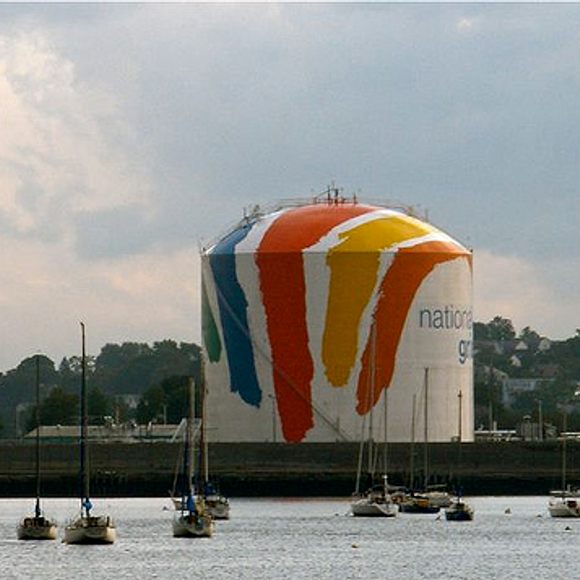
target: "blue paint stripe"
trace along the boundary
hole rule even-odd
[[[209,257],[210,265],[216,285],[219,312],[224,342],[230,373],[230,388],[232,392],[237,392],[245,402],[256,407],[260,406],[262,394],[258,381],[255,365],[253,348],[250,338],[247,314],[248,304],[243,290],[238,280],[236,272],[235,247],[248,235],[254,223],[249,223],[237,229],[222,240],[214,247]]]

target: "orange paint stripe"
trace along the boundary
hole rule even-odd
[[[369,392],[371,387],[368,380],[371,363],[370,358],[372,345],[367,342],[362,359],[362,364],[357,387],[357,412],[362,415],[367,413],[376,403],[380,397],[382,390],[389,387],[393,376],[397,351],[403,329],[417,290],[436,265],[460,258],[467,259],[471,265],[471,255],[453,244],[446,242],[426,242],[416,246],[400,249],[381,284],[380,295],[373,317],[372,325],[376,330],[377,353],[381,353],[376,365],[376,378],[374,392]]]
[[[313,425],[311,383],[315,367],[308,347],[308,336],[306,320],[306,288],[303,265],[302,251],[312,245],[340,223],[373,210],[370,206],[349,204],[333,205],[320,204],[289,210],[275,220],[265,234],[257,250],[256,260],[260,275],[260,284],[266,316],[267,328],[273,362],[273,377],[277,403],[284,439],[289,442],[300,442]]]

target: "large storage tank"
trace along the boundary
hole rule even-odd
[[[202,253],[203,333],[206,360],[208,436],[212,441],[237,441],[316,442],[358,440],[372,428],[376,441],[382,438],[386,408],[389,441],[423,441],[426,427],[429,441],[449,441],[461,434],[463,441],[473,440],[472,305],[471,252],[437,228],[404,212],[335,198],[286,208],[264,214],[257,211]]]

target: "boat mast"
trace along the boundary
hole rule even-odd
[[[415,438],[415,418],[416,398],[416,394],[413,394],[412,401],[411,431],[410,459],[410,485],[411,491],[413,491],[415,482],[414,467]]]
[[[388,451],[387,447],[388,435],[388,391],[385,387],[383,394],[384,398],[384,409],[383,450],[383,478],[385,496],[388,492]]]
[[[88,441],[88,405],[86,389],[86,357],[85,334],[85,324],[80,321],[82,342],[81,371],[81,399],[80,403],[81,411],[81,434],[80,457],[81,483],[81,514],[85,508],[87,517],[89,516],[91,507],[89,496],[89,488],[90,484],[89,477],[89,461],[87,445]]]
[[[456,475],[457,485],[456,494],[459,499],[462,493],[460,484],[461,476],[462,452],[462,390],[460,389],[458,393],[458,433],[457,442],[458,446],[457,455],[457,477]]]
[[[203,353],[202,351],[200,360],[201,370],[201,415],[200,438],[200,446],[202,450],[202,456],[201,454],[202,464],[200,468],[203,478],[203,485],[202,494],[205,498],[206,488],[209,481],[208,460],[208,444],[206,436],[206,394],[207,396],[206,388],[205,373]]]
[[[192,487],[193,483],[194,463],[194,411],[195,399],[193,378],[189,377],[189,383],[188,412],[186,428],[187,445],[186,460],[187,492],[188,500],[192,497],[193,493]]]
[[[562,497],[566,496],[565,495],[566,489],[566,474],[567,466],[566,455],[567,451],[566,444],[567,417],[566,409],[563,411],[562,430],[562,492]]]
[[[363,458],[365,443],[366,420],[368,416],[369,422],[367,441],[368,452],[367,469],[370,476],[372,469],[373,457],[372,444],[372,409],[371,405],[374,386],[374,359],[375,329],[373,325],[371,328],[371,362],[368,373],[367,379],[368,383],[367,396],[367,401],[369,408],[368,413],[364,415],[362,420],[357,469],[355,489],[356,494],[360,493],[360,487],[362,474]]]
[[[371,479],[371,485],[373,484],[374,474],[374,463],[375,465],[373,438],[373,404],[375,392],[376,358],[376,324],[373,324],[371,331],[371,355],[370,376],[368,396],[370,405],[369,414],[368,447],[368,472]]]
[[[426,490],[428,485],[429,479],[429,460],[428,437],[428,397],[429,393],[428,374],[428,368],[425,368],[425,381],[424,383],[425,387],[424,416],[424,455],[423,459],[424,463],[424,489]]]
[[[366,415],[362,421],[362,425],[360,438],[358,458],[357,467],[357,471],[355,489],[355,493],[358,494],[360,493],[360,488],[362,469],[363,458],[365,437],[365,427]]]
[[[39,355],[35,356],[36,368],[36,390],[35,388],[36,402],[35,418],[36,426],[36,496],[35,515],[38,519],[41,515],[40,500],[40,490],[41,486],[40,481],[41,477],[40,466],[40,396],[39,392],[40,390],[40,362]]]
[[[458,416],[458,440],[460,444],[462,441],[462,393],[461,388],[458,393],[458,403],[459,407]]]

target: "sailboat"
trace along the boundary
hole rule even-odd
[[[561,490],[550,491],[551,497],[548,504],[548,509],[551,517],[566,518],[576,518],[580,517],[580,492],[572,487],[566,482],[567,474],[567,449],[566,442],[567,416],[565,412],[563,418],[562,441],[562,456],[561,475],[562,479],[561,486]]]
[[[461,487],[459,483],[458,483],[455,496],[451,501],[450,505],[445,510],[445,516],[448,521],[471,521],[474,517],[474,510],[469,504],[462,499]],[[461,463],[462,424],[462,393],[460,389],[458,394],[459,410],[458,441],[458,469]]]
[[[116,538],[116,529],[112,518],[108,515],[95,515],[91,513],[93,508],[90,498],[90,477],[88,447],[88,411],[86,379],[85,325],[81,322],[82,345],[81,372],[81,398],[80,405],[81,409],[80,462],[80,513],[69,522],[64,531],[64,542],[68,544],[113,544]]]
[[[413,398],[412,421],[411,462],[411,478],[410,485],[411,489],[410,493],[405,496],[399,505],[400,511],[404,513],[423,514],[431,514],[438,513],[441,508],[449,504],[449,498],[447,493],[443,491],[429,491],[428,485],[429,481],[429,461],[428,438],[428,408],[429,386],[429,369],[425,367],[424,380],[424,442],[423,446],[424,476],[424,488],[422,492],[417,492],[414,488],[415,481],[414,466],[415,416],[415,395]]]
[[[203,465],[203,481],[197,486],[196,493],[204,496],[206,511],[215,520],[226,520],[230,518],[230,507],[229,500],[221,493],[210,479],[209,475],[208,448],[208,444],[205,429],[206,421],[205,398],[205,394],[202,390],[202,417],[199,430],[199,444],[200,452],[204,454],[200,459],[200,465]],[[181,473],[180,464],[182,464],[183,448],[184,442],[182,446],[176,467],[172,489],[169,493],[174,509],[179,510],[183,509],[185,499],[177,492],[179,479]],[[196,434],[194,430],[193,438],[194,442]]]
[[[55,521],[43,515],[40,503],[41,479],[41,471],[40,422],[40,360],[38,354],[35,358],[36,366],[36,407],[35,411],[36,427],[36,451],[35,455],[36,477],[36,499],[34,516],[26,516],[20,522],[17,529],[17,537],[21,540],[54,540],[57,536],[57,525]]]
[[[472,521],[474,518],[474,510],[468,503],[463,500],[459,489],[455,497],[451,502],[450,506],[445,509],[445,516],[447,521]]]
[[[192,538],[211,537],[213,533],[214,525],[212,516],[207,512],[203,495],[194,494],[193,480],[194,468],[194,434],[193,430],[194,412],[193,380],[189,379],[188,413],[186,426],[185,441],[183,452],[183,467],[181,477],[181,487],[182,497],[179,507],[179,511],[173,519],[173,537],[188,537]]]
[[[383,396],[384,406],[383,429],[383,472],[381,484],[374,484],[375,463],[376,459],[373,449],[372,407],[369,413],[369,431],[367,444],[368,458],[368,476],[372,485],[367,491],[360,493],[364,447],[364,421],[358,460],[356,488],[351,501],[351,511],[353,516],[366,517],[394,517],[397,513],[397,505],[392,501],[389,491],[387,468],[387,434],[388,406],[387,389]],[[369,395],[374,394],[375,387],[376,337],[376,329],[374,326],[372,331],[371,354],[370,385]]]
[[[202,357],[202,371],[201,408],[200,450],[202,454],[201,458],[202,472],[202,489],[197,491],[204,497],[207,513],[215,520],[228,520],[230,517],[230,507],[229,500],[223,495],[219,491],[209,477],[208,442],[206,435],[207,414],[206,403],[206,390],[205,377]]]

